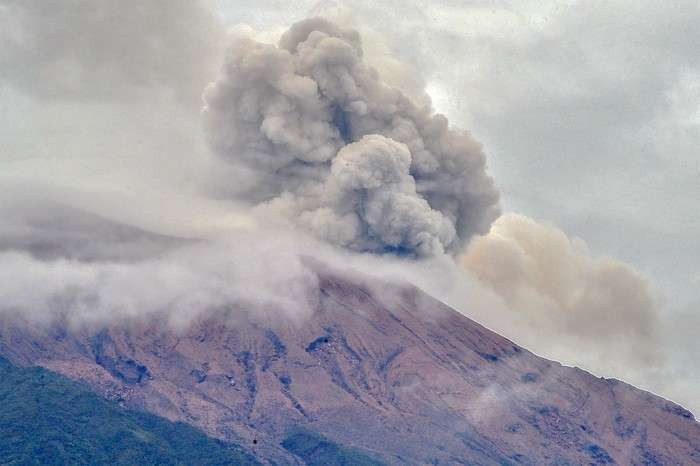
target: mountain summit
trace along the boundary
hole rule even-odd
[[[313,464],[289,444],[304,431],[355,450],[378,464],[700,464],[700,426],[690,412],[671,402],[614,379],[597,378],[584,371],[543,359],[472,321],[414,287],[373,281],[318,268],[319,292],[310,316],[302,320],[268,319],[241,309],[217,310],[182,328],[172,328],[159,318],[133,320],[107,326],[71,328],[60,323],[37,329],[5,318],[0,329],[0,354],[18,365],[37,365],[87,383],[94,391],[121,404],[194,425],[214,437],[246,446],[264,462],[275,464]]]

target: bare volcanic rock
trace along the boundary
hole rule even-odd
[[[616,380],[595,377],[587,372],[545,360],[494,333],[412,287],[375,283],[326,271],[319,273],[320,291],[311,316],[298,321],[265,318],[237,309],[213,312],[178,330],[155,318],[96,328],[69,329],[58,324],[46,328],[26,327],[6,317],[0,328],[0,354],[19,364],[42,366],[87,383],[102,395],[171,419],[185,421],[219,438],[238,441],[254,450],[262,460],[277,464],[304,464],[281,446],[291,429],[304,428],[391,464],[573,464],[700,464],[700,426],[690,412],[671,402]]]

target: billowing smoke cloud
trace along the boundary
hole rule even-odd
[[[629,374],[648,372],[661,363],[662,357],[658,340],[660,327],[659,311],[647,280],[630,266],[614,259],[592,256],[582,241],[568,238],[565,233],[555,227],[541,224],[523,216],[508,213],[497,220],[488,235],[474,239],[461,259],[461,264],[505,301],[510,312],[506,314],[509,334],[517,333],[519,340],[531,349],[607,374]]]
[[[312,18],[293,25],[282,37],[278,46],[260,43],[248,38],[239,38],[230,49],[220,77],[206,92],[205,125],[213,150],[250,178],[246,186],[237,186],[236,196],[260,205],[261,209],[287,218],[318,237],[357,251],[386,252],[423,256],[458,251],[473,234],[485,233],[498,214],[498,194],[485,170],[485,158],[478,143],[465,133],[450,129],[444,116],[433,114],[428,106],[419,107],[401,92],[383,84],[377,71],[365,65],[359,33],[336,26],[324,19]]]

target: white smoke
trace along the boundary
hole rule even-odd
[[[360,251],[389,252],[422,256],[458,251],[474,234],[485,233],[498,214],[498,194],[485,170],[485,158],[479,144],[466,133],[450,129],[444,116],[433,114],[429,106],[419,107],[401,92],[382,83],[378,72],[364,63],[360,36],[355,30],[344,29],[322,18],[312,18],[293,25],[281,38],[278,46],[260,43],[248,38],[239,38],[230,49],[220,77],[206,92],[205,125],[213,150],[250,178],[248,183],[234,187],[237,196],[287,218],[299,226],[332,243]]]

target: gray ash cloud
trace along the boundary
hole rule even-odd
[[[429,106],[419,106],[400,91],[383,83],[378,72],[364,63],[360,34],[318,17],[296,23],[283,35],[277,46],[239,37],[229,49],[220,77],[209,87],[205,95],[204,123],[212,150],[246,176],[247,182],[231,179],[236,197],[254,203],[263,214],[282,216],[325,241],[357,251],[422,256],[458,252],[472,235],[485,233],[499,213],[498,192],[486,171],[485,157],[480,146],[468,133],[451,129],[445,116],[434,114]]]

